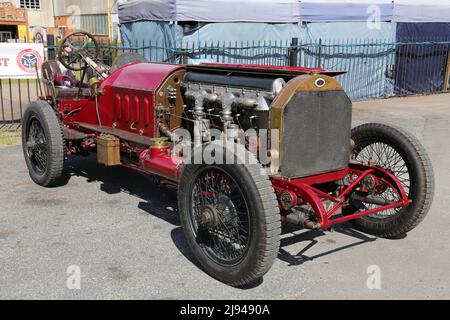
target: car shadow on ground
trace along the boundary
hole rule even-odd
[[[97,164],[95,155],[87,157],[70,157],[65,164],[65,177],[63,185],[69,183],[71,177],[75,176],[85,178],[87,183],[94,182],[101,182],[100,190],[111,195],[125,193],[140,200],[138,207],[141,211],[165,221],[176,227],[171,233],[172,240],[179,251],[191,262],[199,268],[201,267],[189,249],[181,227],[177,209],[177,197],[175,188],[159,185],[150,177],[123,167],[116,167],[110,168]],[[354,247],[370,242],[376,241],[376,238],[370,237],[351,228],[350,224],[337,225],[332,231],[352,238],[350,244],[336,247],[330,250],[309,256],[308,251],[321,242],[319,238],[327,236],[328,232],[307,230],[302,230],[296,226],[283,224],[281,245],[278,258],[291,266],[298,266],[304,263]],[[297,254],[290,253],[286,248],[298,243],[306,243]],[[242,289],[250,289],[258,286],[263,282],[261,281]],[[324,240],[331,245],[336,245],[335,241],[331,239]]]
[[[341,246],[336,246],[337,242],[329,237],[323,241],[323,242],[334,248],[312,255],[307,253],[314,247],[320,244],[320,238],[331,234],[329,232],[314,230],[302,230],[298,227],[291,225],[283,224],[282,233],[283,236],[278,257],[281,260],[286,262],[290,266],[299,266],[306,262],[310,262],[316,259],[358,246],[365,244],[369,242],[373,242],[377,240],[377,238],[366,235],[352,228],[348,222],[341,225],[334,226],[331,232],[340,234],[351,238],[351,243]],[[286,248],[294,244],[298,244],[302,242],[301,249],[298,253],[294,254],[287,251]]]

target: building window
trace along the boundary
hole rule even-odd
[[[30,9],[34,9],[38,10],[42,8],[41,7],[40,0],[20,0],[20,7],[23,8]]]

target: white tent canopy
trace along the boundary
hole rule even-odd
[[[306,21],[366,21],[369,19],[376,18],[381,21],[388,21],[392,20],[393,14],[393,9],[394,5],[392,0],[304,0],[299,1],[301,17],[301,20]]]
[[[400,22],[450,22],[450,0],[396,0],[394,7],[393,20]]]
[[[299,11],[299,0],[194,0],[119,0],[119,14],[122,22],[145,20],[186,21],[217,22],[297,22],[300,20]]]
[[[450,0],[119,0],[119,15],[122,23],[144,20],[171,21],[229,22],[264,22],[283,23],[305,21],[364,21],[378,16],[381,21],[420,22],[450,22]]]

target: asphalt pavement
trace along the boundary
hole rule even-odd
[[[436,177],[436,189],[435,200],[429,215],[421,225],[402,239],[392,240],[379,239],[356,231],[348,224],[339,225],[333,232],[306,231],[284,226],[279,257],[272,269],[261,282],[244,289],[231,288],[213,279],[201,270],[187,247],[178,217],[175,191],[158,187],[147,177],[124,168],[105,168],[96,164],[95,157],[73,157],[66,164],[67,184],[59,188],[45,189],[33,184],[28,176],[20,146],[0,147],[0,299],[272,299],[450,299],[450,95],[441,95],[360,102],[354,105],[354,125],[369,122],[391,123],[408,129],[423,141],[433,161]],[[79,270],[81,278],[79,282],[75,279]]]

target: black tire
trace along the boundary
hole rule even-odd
[[[22,120],[22,137],[23,151],[30,176],[35,183],[44,187],[56,187],[61,180],[63,174],[64,156],[64,146],[62,129],[53,108],[47,103],[43,101],[31,102],[26,110]]]
[[[390,152],[383,149],[389,161],[380,161],[376,165],[389,171],[399,178],[407,193],[412,203],[406,208],[393,210],[389,216],[367,216],[351,221],[357,230],[383,238],[397,238],[403,236],[421,223],[429,211],[434,194],[434,175],[431,161],[423,146],[416,137],[403,129],[382,124],[365,124],[352,129],[352,138],[355,142],[353,155],[357,161],[362,160],[362,153],[371,146],[375,158],[376,156],[377,145],[386,146]],[[360,204],[348,207],[344,210],[344,214],[352,214]]]
[[[198,165],[194,164],[184,166],[179,186],[178,201],[181,222],[188,244],[194,255],[207,273],[213,277],[231,286],[240,287],[253,283],[263,277],[270,269],[278,255],[280,243],[281,221],[277,199],[269,177],[261,173],[262,167],[258,164],[213,164],[209,165],[205,164]],[[210,172],[215,172],[215,177],[228,176],[231,184],[227,188],[234,190],[235,194],[228,195],[227,207],[219,213],[220,199],[223,195],[213,190],[215,206],[220,223],[214,227],[201,225],[195,220],[199,213],[202,208],[194,204],[200,192],[193,192],[204,178]],[[245,249],[241,250],[237,258],[232,261],[223,258],[226,254],[218,258],[218,246],[215,241],[219,238],[217,228],[229,231],[224,222],[226,212],[238,211],[239,206],[233,207],[237,202],[228,202],[238,198],[237,189],[246,209],[236,215],[235,219],[228,219],[227,223],[234,221],[239,221],[241,228],[238,233],[244,235]],[[229,234],[227,242],[231,242],[235,239],[241,239],[239,235],[235,238]],[[247,238],[242,230],[248,230]],[[243,247],[240,242],[239,247]],[[245,225],[249,227],[241,227]]]

